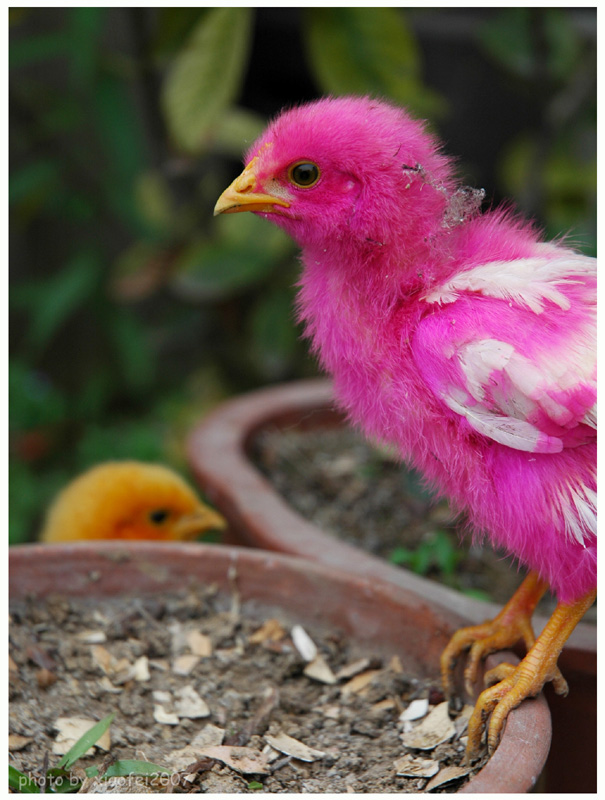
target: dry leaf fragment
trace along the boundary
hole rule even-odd
[[[269,743],[273,748],[285,754],[306,762],[312,762],[324,757],[326,753],[322,751],[312,748],[292,737],[281,732],[275,736],[267,734],[264,737],[265,741]]]
[[[411,701],[405,710],[400,714],[399,719],[400,722],[417,720],[427,715],[429,708],[428,698],[422,698]]]
[[[281,623],[275,617],[267,620],[255,631],[248,638],[249,643],[254,644],[259,644],[268,641],[274,642],[282,640],[285,637],[286,633]]]
[[[59,755],[64,755],[76,742],[79,739],[95,725],[97,724],[97,720],[93,720],[76,717],[61,717],[55,721],[54,726],[58,733],[52,748],[53,753]],[[96,741],[94,746],[109,752],[111,743],[109,729]],[[94,747],[90,747],[85,755],[91,755],[94,751]]]
[[[429,792],[450,782],[463,777],[469,774],[471,770],[471,766],[464,767],[452,765],[451,766],[447,766],[440,770],[438,774],[433,777],[425,787],[424,791]]]
[[[430,778],[436,774],[439,770],[439,762],[431,759],[427,759],[417,758],[410,755],[405,755],[394,763],[397,775],[408,777],[425,778]]]
[[[223,741],[225,733],[224,729],[209,723],[208,722],[196,735],[191,741],[189,746],[192,748],[197,748],[217,745],[221,745]]]
[[[371,658],[361,658],[342,667],[336,674],[336,678],[339,680],[349,679],[365,670],[367,670],[371,663]]]
[[[123,687],[117,687],[113,685],[107,676],[103,676],[98,682],[101,687],[102,687],[104,691],[115,694],[123,692]]]
[[[12,673],[16,673],[19,671],[16,663],[13,659],[9,653],[9,672]]]
[[[84,644],[98,645],[108,641],[105,632],[101,630],[86,630],[79,632],[75,637]]]
[[[474,709],[472,705],[465,704],[454,720],[453,720],[457,736],[459,737],[466,732],[471,717]]]
[[[370,712],[379,713],[396,708],[397,704],[393,698],[389,697],[377,702],[370,707]]]
[[[267,763],[272,764],[276,759],[281,758],[283,754],[279,751],[272,747],[267,743],[263,746],[262,754],[266,757]]]
[[[168,629],[171,635],[171,651],[174,655],[184,650],[187,644],[186,638],[186,634],[180,621],[174,620],[168,625]]]
[[[135,662],[133,666],[133,677],[136,682],[145,682],[150,680],[149,661],[147,656],[140,656]]]
[[[205,702],[194,689],[192,685],[188,685],[176,690],[175,710],[178,717],[183,718],[195,719],[207,717],[211,714],[210,710]]]
[[[331,685],[335,684],[337,680],[332,671],[321,654],[317,654],[313,660],[309,662],[303,671],[306,676],[313,679],[326,684]]]
[[[184,747],[173,751],[167,755],[167,760],[175,771],[181,771],[186,769],[196,762],[203,758],[200,754],[203,749],[212,746],[221,745],[225,734],[225,730],[211,724],[207,724],[192,740],[189,744]],[[209,758],[209,764],[213,763]]]
[[[114,659],[110,652],[106,648],[101,645],[95,645],[91,647],[91,653],[93,660],[97,666],[101,668],[101,670],[107,674],[111,671]]]
[[[200,661],[200,656],[192,654],[184,654],[174,659],[172,666],[173,674],[185,677],[191,674],[191,673]]]
[[[165,659],[153,659],[149,661],[149,666],[160,671],[165,672],[169,670],[170,666],[169,662]]]
[[[390,660],[387,666],[388,669],[398,674],[403,674],[403,667],[400,659],[398,655],[394,655]]]
[[[179,718],[175,713],[166,711],[162,704],[154,704],[154,709],[153,714],[154,718],[159,724],[168,725],[179,725]]]
[[[448,702],[444,701],[433,709],[414,729],[408,732],[403,732],[400,737],[406,746],[414,749],[431,750],[440,744],[452,738],[456,732],[455,727],[448,714]]]
[[[375,670],[368,670],[357,675],[341,687],[341,691],[343,694],[354,693],[358,694],[363,692],[367,688],[374,678],[377,675],[382,671],[377,669]]]
[[[210,637],[198,631],[194,630],[187,633],[186,640],[187,644],[193,655],[201,657],[208,657],[212,655],[212,643]]]
[[[305,661],[310,662],[317,656],[318,652],[317,647],[309,635],[301,625],[294,625],[291,631],[291,637],[294,644],[300,655]]]
[[[252,748],[223,745],[217,746],[208,746],[198,751],[198,757],[214,758],[219,761],[238,772],[245,774],[268,774],[270,770],[265,757],[262,753]]]
[[[16,734],[9,734],[8,739],[9,750],[10,752],[21,750],[33,741],[33,737],[29,737]]]

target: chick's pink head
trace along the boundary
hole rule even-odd
[[[385,102],[365,97],[341,97],[323,99],[285,111],[277,117],[247,153],[246,164],[255,159],[256,190],[273,194],[289,202],[289,208],[278,207],[266,217],[284,228],[303,245],[339,234],[373,240],[389,239],[396,232],[398,218],[403,223],[442,212],[445,191],[452,183],[450,164],[422,123],[412,118],[404,111]],[[317,165],[319,172],[319,179],[312,186],[297,186],[291,175],[291,168],[299,162]]]

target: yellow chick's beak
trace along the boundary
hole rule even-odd
[[[275,206],[289,207],[290,203],[283,199],[270,194],[253,192],[257,179],[254,169],[257,156],[249,162],[243,171],[221,195],[214,209],[214,216],[224,213],[232,213],[248,211],[265,212],[275,212]]]
[[[190,540],[209,530],[222,530],[226,528],[227,522],[221,515],[209,508],[202,506],[191,513],[182,515],[175,523],[172,530],[173,539]]]

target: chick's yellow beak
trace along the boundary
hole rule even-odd
[[[212,530],[224,530],[227,525],[226,520],[217,512],[205,506],[200,506],[199,508],[188,514],[181,516],[176,522],[173,529],[173,537],[177,539],[190,540],[207,531]]]
[[[275,212],[275,206],[289,207],[290,203],[284,199],[270,194],[255,192],[253,190],[257,182],[257,177],[255,173],[255,163],[258,157],[254,157],[249,163],[244,170],[221,195],[214,209],[214,216],[224,213],[233,213],[247,211],[266,212]]]

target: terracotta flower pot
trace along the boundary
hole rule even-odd
[[[445,610],[404,588],[340,572],[325,565],[251,549],[191,543],[111,542],[87,542],[77,544],[27,545],[10,548],[10,594],[13,599],[57,593],[72,596],[100,597],[163,592],[179,589],[189,584],[215,584],[221,592],[230,594],[235,579],[241,602],[251,601],[255,609],[283,609],[302,623],[333,626],[354,640],[384,654],[398,654],[404,664],[426,676],[437,677],[440,651],[461,620],[454,612]],[[499,748],[483,769],[463,787],[462,792],[528,792],[540,774],[549,749],[551,730],[550,716],[545,699],[541,696],[526,701],[510,714]]]
[[[499,606],[469,598],[461,593],[397,567],[325,533],[290,507],[248,457],[251,443],[263,429],[286,429],[313,430],[343,425],[343,416],[333,406],[331,383],[323,378],[291,383],[254,392],[226,402],[206,417],[192,432],[188,441],[189,463],[205,493],[229,521],[228,542],[299,556],[370,579],[379,579],[418,594],[434,606],[457,613],[467,624],[481,622],[497,613]],[[596,631],[594,626],[579,623],[560,657],[559,663],[570,686],[570,695],[565,698],[557,697],[548,686],[546,690],[553,716],[554,734],[552,750],[547,767],[548,791],[596,791]],[[542,629],[547,619],[536,616],[535,621],[536,632]]]

